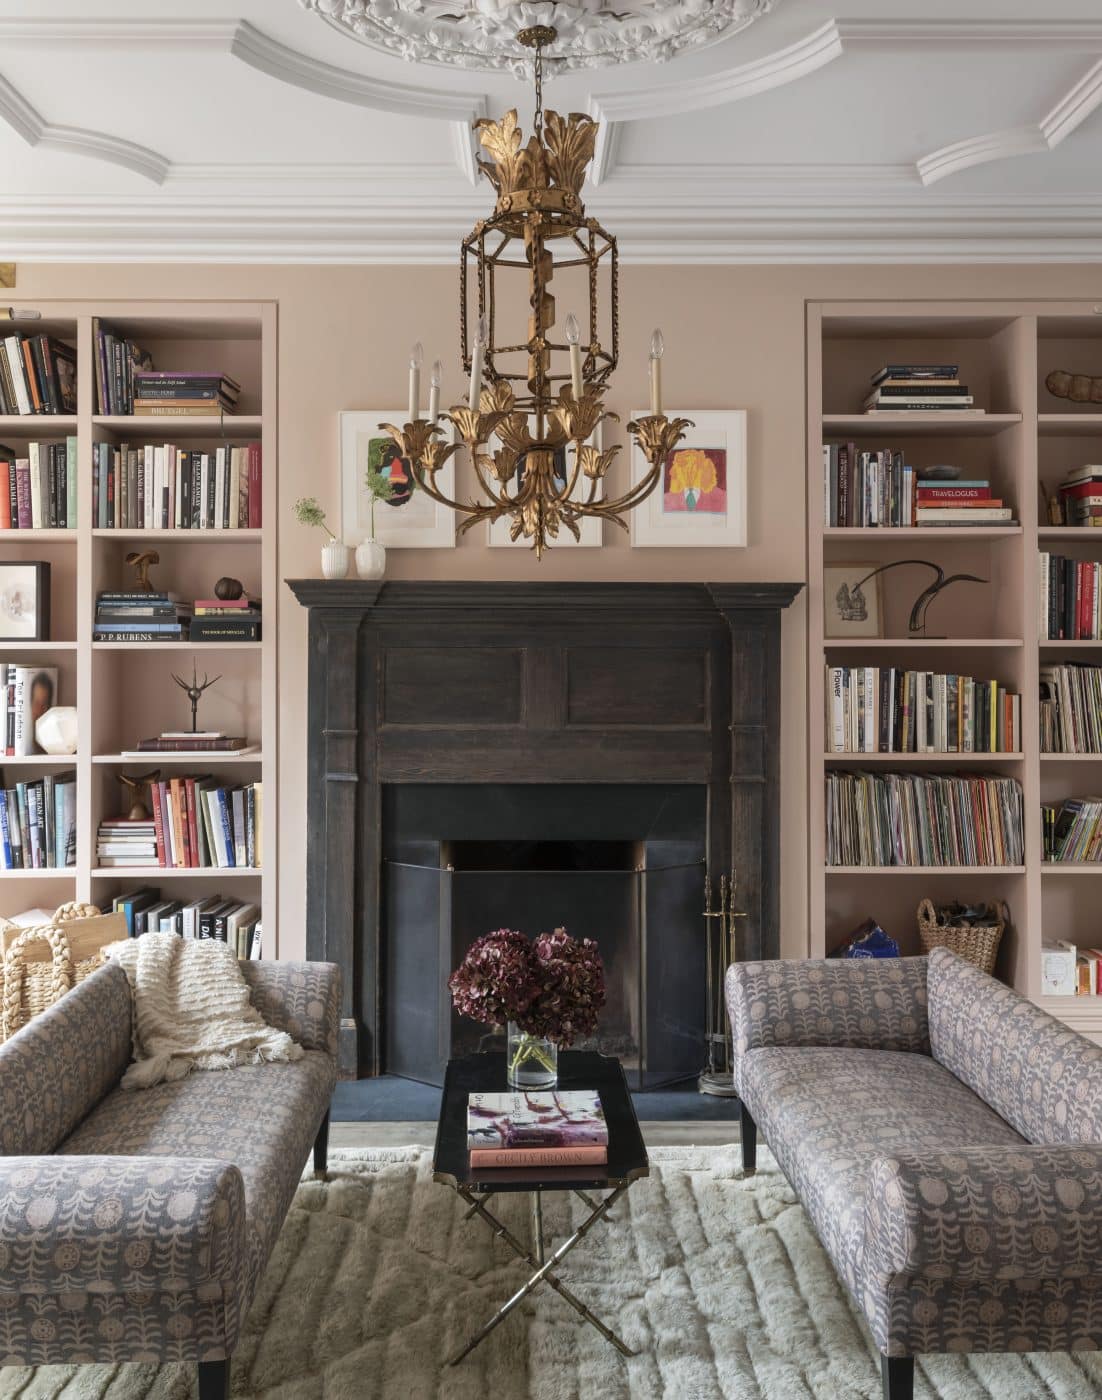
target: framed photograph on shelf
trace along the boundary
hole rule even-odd
[[[558,536],[548,541],[549,548],[572,547],[600,547],[603,542],[603,520],[590,516],[579,520],[580,539],[576,540],[570,530],[564,524],[560,529]],[[532,541],[521,535],[515,540],[509,539],[513,521],[511,517],[505,517],[488,523],[487,543],[492,547],[532,548]],[[573,446],[568,445],[556,451],[555,468],[556,484],[566,481],[566,472],[573,467]],[[599,423],[588,441],[600,451],[603,447],[603,423]],[[576,498],[588,489],[588,483],[583,476],[575,489]],[[490,451],[497,450],[498,442],[495,437],[490,444]],[[523,480],[524,462],[520,466],[520,479]],[[517,489],[511,484],[511,492]]]
[[[45,641],[50,639],[50,563],[39,561],[0,561],[0,641]]]
[[[391,436],[378,425],[386,421],[400,426],[407,420],[407,409],[340,411],[342,540],[353,548],[371,535],[371,498],[364,481],[369,467],[381,471],[394,488],[392,498],[375,506],[375,538],[387,548],[455,548],[455,513],[450,509],[437,503],[416,487],[409,463],[401,457]],[[438,486],[447,496],[454,496],[454,458],[437,473]],[[454,430],[451,424],[442,424],[446,442],[454,441]]]
[[[880,566],[875,562],[836,563],[832,561],[823,566],[824,634],[826,638],[877,638],[883,635],[882,574],[867,578]]]
[[[667,416],[691,418],[694,425],[662,465],[662,477],[654,491],[629,514],[632,547],[741,547],[747,544],[747,414],[745,410],[696,410],[666,409]],[[650,468],[637,444],[631,443],[631,485],[638,485]],[[633,410],[632,419],[646,416],[647,410]]]

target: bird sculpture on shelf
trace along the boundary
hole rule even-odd
[[[144,802],[140,800],[139,793],[151,783],[160,779],[160,768],[138,775],[119,774],[119,781],[129,792],[131,796],[131,805],[128,812],[128,819],[135,821],[149,821],[150,813]]]
[[[919,559],[903,559],[881,566],[871,571],[853,585],[842,584],[838,594],[839,613],[844,617],[853,614],[856,608],[864,614],[864,598],[861,592],[863,585],[878,575],[905,565],[916,565],[933,570],[936,576],[933,582],[919,594],[911,610],[908,627],[908,635],[926,635],[926,620],[929,607],[935,598],[951,584],[959,582],[985,583],[989,581],[968,573],[946,574],[944,569],[931,561]]]

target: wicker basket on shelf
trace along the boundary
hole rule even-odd
[[[935,906],[929,898],[924,898],[918,907],[917,916],[919,935],[923,952],[928,953],[938,947],[944,947],[990,974],[994,969],[1001,940],[1009,919],[1009,911],[1005,902],[1000,902],[998,920],[995,924],[977,925],[966,923],[939,922]]]
[[[120,914],[102,915],[96,906],[67,904],[58,909],[51,923],[22,928],[9,924],[0,931],[0,1044],[61,998],[64,994],[103,964],[105,945],[126,937],[125,917]]]

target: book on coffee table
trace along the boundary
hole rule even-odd
[[[469,1095],[467,1116],[468,1144],[472,1166],[539,1166],[571,1163],[595,1165],[607,1160],[608,1130],[598,1092],[586,1090],[550,1090],[497,1093],[474,1093]]]

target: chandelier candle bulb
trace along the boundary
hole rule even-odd
[[[661,361],[664,350],[664,342],[661,330],[656,328],[652,334],[650,350],[650,411],[653,416],[658,416],[662,413],[661,404]]]
[[[412,423],[418,420],[419,413],[420,375],[423,360],[423,348],[421,342],[416,342],[411,349],[409,364],[409,392],[408,421]]]
[[[481,391],[483,350],[488,334],[487,320],[483,314],[479,319],[474,344],[472,350],[472,357],[468,403],[469,408],[473,413],[478,411]]]
[[[443,367],[441,361],[435,360],[431,371],[428,416],[430,423],[436,423],[439,417],[440,401],[440,394],[443,372]]]
[[[565,334],[569,346],[572,390],[573,395],[576,400],[581,399],[583,391],[582,360],[580,341],[580,327],[575,315],[571,312],[567,317],[565,323]]]

